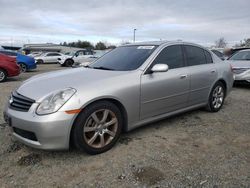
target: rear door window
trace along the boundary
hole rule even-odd
[[[208,51],[204,50],[205,54],[206,60],[208,64],[213,63],[213,60],[211,55]]]
[[[195,46],[188,45],[184,45],[184,47],[186,55],[187,66],[189,66],[202,65],[207,63],[204,51],[203,49]]]

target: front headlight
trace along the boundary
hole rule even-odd
[[[76,90],[72,88],[69,88],[64,90],[56,92],[48,96],[41,102],[36,111],[37,114],[40,115],[44,115],[53,113],[58,111],[71,97],[75,94]]]

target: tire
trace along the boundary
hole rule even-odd
[[[105,152],[112,148],[118,140],[121,133],[123,123],[121,113],[118,107],[112,103],[107,101],[102,101],[93,104],[85,108],[79,115],[74,123],[72,132],[71,136],[74,144],[77,149],[83,151],[93,155]]]
[[[73,65],[74,61],[70,59],[67,59],[64,64],[64,66],[69,67],[71,67]]]
[[[41,59],[38,59],[37,62],[37,64],[43,64],[45,62]]]
[[[218,112],[222,107],[224,103],[226,91],[225,89],[225,85],[221,82],[217,82],[213,87],[210,93],[208,103],[206,109],[211,112]]]
[[[20,63],[21,71],[22,72],[27,72],[27,67],[24,63]]]
[[[7,78],[7,74],[5,70],[1,69],[0,70],[0,82],[2,82],[6,81]]]

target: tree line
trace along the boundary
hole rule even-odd
[[[223,37],[219,38],[219,39],[215,41],[215,46],[213,47],[219,48],[223,48],[227,47],[227,44],[229,43],[227,43],[225,38]],[[250,47],[250,38],[247,38],[242,40],[238,43],[237,43],[232,47]]]
[[[91,42],[87,41],[83,41],[79,40],[75,42],[66,42],[60,43],[60,45],[65,46],[81,48],[93,49],[98,50],[113,49],[117,47],[114,45],[108,44],[110,43],[100,41],[94,45]],[[225,38],[224,37],[220,37],[219,39],[214,42],[214,46],[212,47],[221,48],[226,48],[228,44]],[[233,47],[250,47],[250,38],[247,38],[240,41],[240,42],[235,44]],[[124,42],[123,40],[122,44],[127,44],[130,42]]]
[[[68,42],[68,43],[66,42],[60,43],[60,45],[65,46],[72,47],[83,48],[92,49],[99,50],[112,49],[117,47],[114,45],[110,45],[107,43],[99,41],[99,42],[94,45],[91,42],[87,41],[83,41],[79,40],[75,42]]]

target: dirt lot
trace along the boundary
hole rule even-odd
[[[4,123],[2,113],[4,104],[8,96],[12,90],[19,86],[21,82],[33,75],[52,70],[61,69],[58,65],[40,65],[37,71],[22,74],[19,78],[13,78],[5,83],[0,83],[0,187],[121,187],[240,187],[250,187],[250,86],[244,85],[235,87],[226,101],[223,109],[217,113],[209,113],[202,110],[198,110],[180,115],[172,118],[145,126],[128,133],[123,134],[119,142],[112,150],[100,155],[92,156],[76,151],[68,151],[52,152],[36,150],[15,142],[11,136],[9,129]]]

